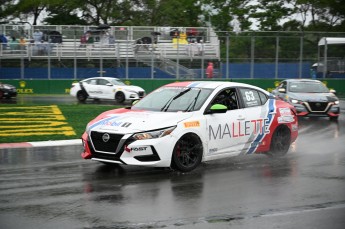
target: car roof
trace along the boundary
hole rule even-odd
[[[308,79],[288,79],[284,81],[291,82],[311,82],[316,83],[320,83],[322,82],[318,80]]]
[[[249,87],[257,89],[264,91],[263,89],[253,85],[242,83],[235,82],[221,81],[185,81],[183,82],[176,82],[165,85],[163,86],[168,87],[189,87],[214,89],[221,86],[222,87]]]
[[[111,77],[93,77],[89,78],[83,79],[83,81],[93,79],[105,79],[110,80],[114,79],[117,80],[121,80],[119,78]]]

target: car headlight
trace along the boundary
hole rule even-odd
[[[299,103],[299,100],[295,99],[291,99],[290,97],[290,101],[294,104],[295,104]]]
[[[145,132],[134,134],[133,137],[134,139],[139,140],[151,139],[160,138],[168,135],[177,127],[175,126],[171,127],[170,127],[163,129],[152,131]]]
[[[339,100],[337,100],[333,102],[335,103],[333,104],[338,105],[339,104]]]

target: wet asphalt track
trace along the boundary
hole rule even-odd
[[[342,115],[338,122],[330,122],[327,118],[311,119],[300,119],[300,134],[298,140],[283,159],[271,159],[263,155],[244,156],[206,163],[191,173],[183,174],[166,170],[130,166],[112,167],[91,161],[85,161],[80,158],[81,146],[38,148],[0,149],[0,228],[36,228],[188,228],[266,228],[322,228],[345,229],[345,112],[343,99],[342,104]]]

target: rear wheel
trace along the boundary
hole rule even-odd
[[[80,90],[77,94],[77,99],[81,102],[85,102],[85,101],[87,98],[87,96],[85,92],[81,91]]]
[[[288,127],[283,125],[279,126],[277,128],[274,132],[271,141],[270,150],[271,151],[267,154],[273,157],[280,157],[285,155],[289,149],[291,142],[291,133]]]
[[[116,102],[121,103],[123,103],[125,100],[125,96],[123,92],[117,92],[115,96],[115,98]]]
[[[172,162],[171,167],[178,170],[182,172],[187,172],[191,171],[197,167],[201,162],[203,154],[203,148],[202,143],[199,137],[195,134],[190,133],[181,137],[177,142],[174,148],[172,156]]]

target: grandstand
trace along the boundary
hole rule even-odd
[[[130,67],[131,63],[136,63],[136,66],[144,66],[158,69],[173,77],[190,78],[194,78],[195,72],[191,67],[196,65],[200,70],[200,65],[208,61],[218,61],[220,58],[220,45],[218,37],[211,27],[199,27],[195,28],[183,27],[147,27],[97,26],[73,26],[65,25],[29,26],[24,25],[0,25],[0,34],[6,35],[7,43],[3,42],[0,48],[0,59],[1,63],[11,60],[24,60],[28,62],[38,60],[55,60],[59,61],[68,60],[85,60],[89,61],[102,60],[114,60],[121,65]],[[21,37],[25,37],[26,44],[21,44],[11,41],[14,37],[17,41]],[[88,38],[92,38],[92,43],[82,40],[87,34]],[[41,33],[41,37],[37,39],[37,33]],[[78,69],[84,67],[78,65]],[[98,68],[102,69],[103,65]]]

